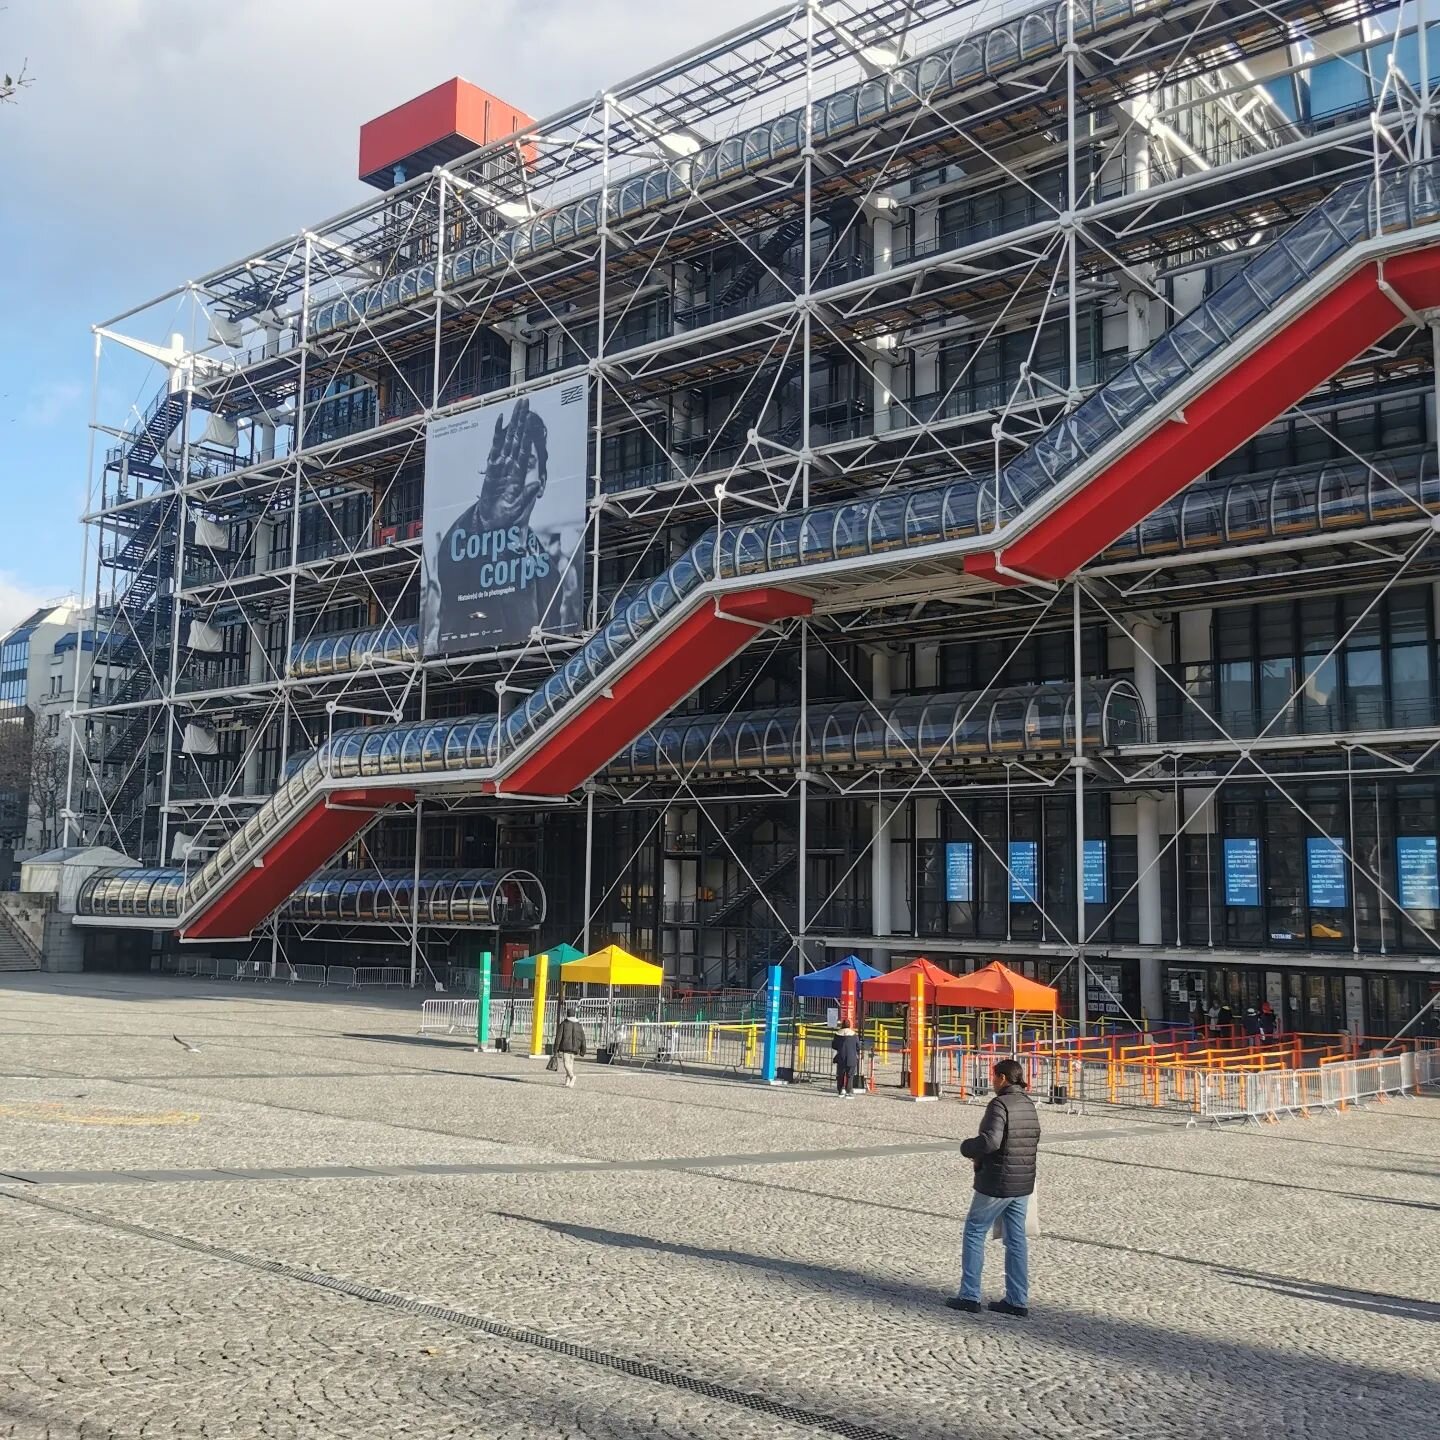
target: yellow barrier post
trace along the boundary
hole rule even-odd
[[[803,1070],[806,1056],[806,1027],[802,1024],[797,1026],[796,1033],[796,1043],[795,1070]]]
[[[531,1035],[531,1047],[530,1058],[541,1058],[544,1053],[544,1022],[549,963],[547,953],[536,956]]]

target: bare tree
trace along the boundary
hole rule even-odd
[[[41,848],[50,848],[58,842],[60,811],[65,797],[68,763],[67,749],[58,738],[41,732],[37,727],[30,755],[29,790],[31,811],[40,818]]]
[[[13,102],[20,91],[34,82],[28,71],[28,60],[23,60],[18,72],[13,74],[7,71],[0,78],[0,104]]]
[[[27,707],[0,707],[0,840],[13,840],[23,844],[26,827],[34,745],[34,718]]]

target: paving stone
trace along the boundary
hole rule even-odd
[[[30,976],[1,979],[0,1250],[0,1436],[358,1437],[810,1437],[848,1433],[871,1440],[1151,1437],[1161,1440],[1366,1440],[1431,1433],[1440,1404],[1437,1097],[1260,1130],[1189,1131],[1108,1114],[1042,1109],[1041,1236],[1032,1243],[1032,1314],[1026,1322],[948,1312],[970,1171],[953,1146],[978,1123],[976,1105],[906,1106],[886,1095],[841,1104],[823,1093],[586,1066],[574,1091],[523,1059],[403,1044],[419,1002],[219,988],[224,1005],[179,980]],[[985,1286],[999,1293],[1002,1253],[992,1245]],[[172,1032],[202,1046],[195,1056],[177,1049]]]

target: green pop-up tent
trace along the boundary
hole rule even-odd
[[[511,970],[512,979],[532,981],[535,979],[537,955],[543,954],[548,956],[548,974],[552,984],[556,979],[558,967],[583,958],[583,952],[566,942],[514,961]]]

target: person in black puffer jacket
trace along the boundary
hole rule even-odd
[[[857,1033],[852,1026],[840,1026],[832,1040],[832,1049],[836,1071],[837,1092],[841,1098],[849,1098],[853,1095],[855,1082],[861,1068],[861,1044]]]
[[[996,1063],[992,1075],[995,1095],[986,1108],[978,1135],[961,1143],[961,1154],[975,1163],[974,1194],[964,1228],[960,1293],[945,1303],[952,1309],[978,1313],[986,1234],[999,1221],[1006,1250],[1005,1299],[989,1303],[990,1310],[1021,1317],[1028,1315],[1028,1250],[1026,1232],[1027,1211],[1035,1188],[1036,1159],[1040,1130],[1036,1109],[1025,1090],[1024,1071],[1018,1062],[1010,1058]]]

